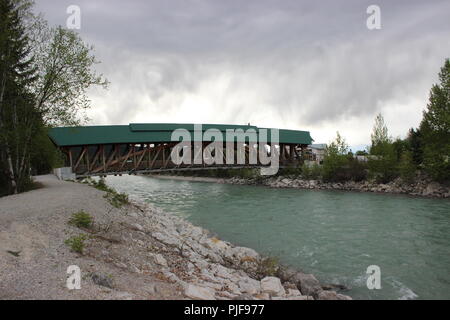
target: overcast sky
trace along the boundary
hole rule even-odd
[[[36,7],[52,25],[66,25],[68,5],[78,5],[81,10],[81,37],[95,46],[95,54],[102,63],[97,68],[112,82],[108,90],[91,90],[92,108],[89,112],[92,124],[127,124],[133,122],[178,122],[244,124],[310,131],[316,143],[329,142],[339,130],[351,146],[370,144],[370,134],[376,114],[382,111],[392,136],[405,136],[408,128],[418,126],[427,103],[430,88],[437,80],[437,74],[445,59],[450,56],[450,1],[413,1],[343,0],[339,1],[261,0],[192,0],[116,1],[36,0]],[[381,30],[369,30],[366,25],[368,5],[377,4],[381,10]]]

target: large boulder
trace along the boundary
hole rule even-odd
[[[312,296],[316,297],[321,290],[322,292],[322,289],[320,284],[318,280],[311,274],[307,274],[299,272],[294,275],[294,276],[290,278],[290,281],[296,284],[298,289],[300,290],[303,295]]]
[[[242,280],[238,283],[240,291],[241,291],[245,293],[252,294],[252,295],[257,294],[261,292],[261,282],[256,280],[249,278],[248,279]]]
[[[286,293],[284,288],[281,283],[280,279],[276,277],[265,277],[265,278],[261,280],[261,288],[262,292],[269,293],[270,295],[277,296],[284,296]]]

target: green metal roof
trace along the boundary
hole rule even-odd
[[[49,129],[49,136],[54,143],[59,147],[66,146],[73,146],[122,143],[147,143],[170,142],[173,131],[177,129],[185,129],[191,133],[195,133],[194,128],[194,124],[168,124],[157,123],[153,124],[136,124],[122,125],[100,126],[59,127]],[[308,131],[300,131],[279,129],[279,142],[289,144],[302,144],[309,145],[313,141]],[[261,129],[255,126],[238,125],[202,124],[202,131],[204,132],[209,129],[215,129],[220,130],[223,134],[223,139],[226,139],[226,132],[228,129],[235,130],[241,129],[249,133],[254,132],[258,135]],[[271,134],[269,128],[263,128],[268,130],[267,137],[268,142],[270,142]],[[192,137],[194,141],[194,134]]]

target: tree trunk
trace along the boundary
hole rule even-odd
[[[13,194],[17,194],[18,193],[17,182],[15,177],[13,164],[10,151],[9,148],[9,146],[6,146],[7,162],[8,168],[7,168],[9,176],[9,179],[10,181]]]

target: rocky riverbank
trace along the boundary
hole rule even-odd
[[[341,287],[337,285],[321,285],[313,275],[280,266],[272,259],[260,255],[252,249],[236,246],[211,236],[208,231],[193,225],[182,218],[154,208],[144,203],[133,202],[120,207],[113,206],[105,192],[83,184],[59,181],[50,175],[36,179],[45,187],[26,193],[0,199],[0,299],[231,299],[250,299],[297,300],[330,299],[346,300],[351,298],[337,292]],[[79,266],[82,272],[81,290],[70,290],[66,288],[67,268],[70,264]],[[74,213],[81,210],[90,215],[94,222],[90,228],[79,228],[68,223]],[[67,243],[67,239],[82,239],[82,252],[75,252]]]
[[[263,179],[250,179],[234,178],[226,179],[220,182],[235,184],[239,184],[262,185],[275,188],[291,188],[308,189],[331,190],[338,190],[364,192],[386,193],[399,194],[406,194],[414,196],[418,196],[438,198],[450,198],[450,188],[446,186],[425,178],[416,181],[412,183],[404,183],[401,179],[397,179],[388,183],[384,184],[368,181],[364,181],[356,182],[352,181],[340,182],[323,182],[319,180],[306,180],[299,178],[277,176],[279,177],[271,177]]]

